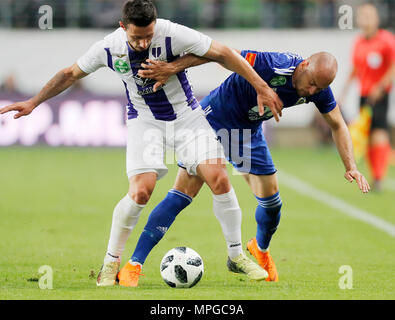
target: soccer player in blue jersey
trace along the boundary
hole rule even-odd
[[[273,115],[268,107],[261,116],[256,105],[256,94],[252,86],[243,77],[233,74],[201,101],[208,120],[224,147],[227,159],[243,176],[257,199],[257,206],[255,214],[257,225],[256,236],[247,243],[247,249],[256,258],[258,262],[269,274],[267,281],[278,281],[278,273],[269,251],[269,245],[280,221],[282,202],[280,195],[276,172],[262,129],[262,121],[269,120]],[[348,130],[329,86],[335,78],[337,71],[337,61],[331,54],[323,52],[315,54],[306,59],[291,53],[247,51],[239,52],[280,97],[286,108],[313,101],[331,128],[335,143],[346,170],[345,177],[350,182],[356,180],[358,187],[365,193],[371,189],[365,178],[357,169],[353,156],[352,142]],[[143,264],[150,251],[160,240],[183,208],[190,204],[199,191],[204,182],[201,178],[189,175],[180,163],[180,168],[174,185],[165,198],[151,213],[133,254],[131,260],[137,263]],[[168,76],[190,67],[207,62],[207,60],[191,55],[187,55],[169,64],[150,60],[144,65],[145,69],[140,71],[141,76],[158,80],[157,86],[165,83]],[[251,134],[245,139],[244,131]],[[227,265],[232,270],[232,263]]]

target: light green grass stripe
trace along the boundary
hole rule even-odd
[[[392,224],[368,212],[354,206],[344,201],[309,184],[290,174],[280,171],[279,176],[280,180],[288,187],[292,189],[298,193],[324,203],[329,206],[353,218],[364,222],[380,230],[385,232],[392,237],[395,237],[395,226]]]
[[[385,184],[385,186],[391,190],[395,191],[395,179],[389,178],[385,179],[387,180]]]

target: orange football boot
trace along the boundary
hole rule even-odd
[[[138,286],[139,276],[144,274],[141,274],[141,270],[142,268],[140,264],[133,265],[128,262],[120,271],[117,276],[117,277],[119,281],[119,285],[127,287],[136,287]]]
[[[269,249],[267,252],[263,252],[259,250],[257,243],[256,238],[252,238],[247,244],[247,249],[250,253],[252,255],[255,257],[259,265],[268,272],[269,276],[264,280],[269,281],[277,282],[279,278],[277,270],[273,260],[269,252]]]

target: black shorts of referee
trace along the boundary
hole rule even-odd
[[[360,105],[361,109],[364,105],[370,105],[372,108],[372,119],[371,130],[378,129],[383,129],[389,131],[389,125],[387,119],[388,112],[389,106],[389,94],[385,93],[381,99],[377,101],[374,105],[370,104],[367,97],[361,97],[360,100]]]

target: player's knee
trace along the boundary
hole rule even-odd
[[[230,191],[231,187],[230,181],[226,171],[221,170],[217,172],[216,172],[212,179],[211,183],[209,185],[214,194],[222,194],[226,193]]]
[[[175,188],[175,189],[192,198],[195,198],[198,193],[200,189],[200,188],[198,189],[193,186],[185,186],[183,187],[179,187]]]
[[[274,196],[275,194],[279,193],[279,186],[277,180],[278,179],[273,176],[266,176],[265,179],[255,186],[256,191],[256,195],[261,198],[266,198]]]
[[[198,192],[198,190],[194,189],[190,189],[188,190],[187,190],[186,194],[192,198],[195,198],[197,196]]]
[[[129,192],[130,197],[138,204],[143,205],[147,204],[149,200],[152,193],[152,191],[151,191],[146,188],[138,188],[140,189]]]
[[[269,185],[269,190],[266,192],[269,194],[268,197],[273,196],[278,193],[279,193],[279,188],[278,184],[274,184],[270,186]]]

